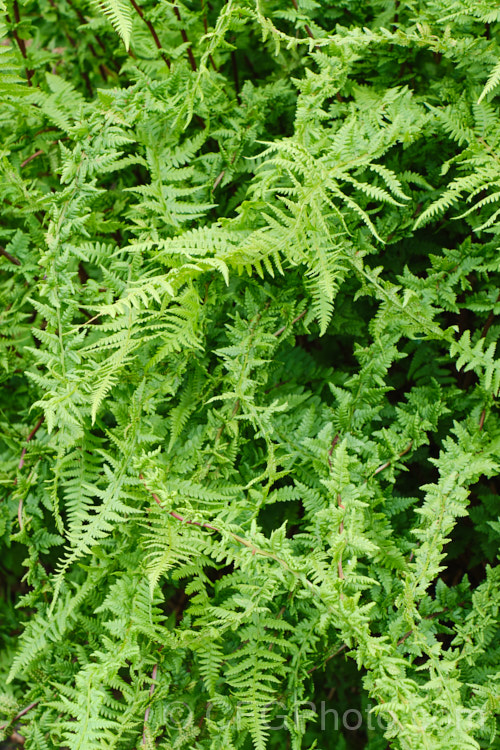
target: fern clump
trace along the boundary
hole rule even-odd
[[[340,749],[449,750],[499,748],[499,420],[500,222],[500,10],[489,3],[462,0],[402,1],[227,0],[164,3],[130,0],[1,0],[0,132],[1,462],[0,534],[2,553],[0,726],[6,738],[33,750],[162,748],[166,750]]]

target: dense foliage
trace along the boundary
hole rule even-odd
[[[500,367],[496,346],[500,325],[500,4],[497,0],[187,0],[183,3],[122,0],[2,0],[0,62],[0,369],[1,543],[0,720],[3,733],[33,750],[161,749],[166,750],[336,749],[466,750],[500,747],[499,533]]]

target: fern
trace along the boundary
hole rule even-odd
[[[126,49],[128,50],[130,45],[132,26],[132,10],[130,4],[124,0],[92,0],[97,10],[103,13],[110,21],[113,27],[122,39]]]
[[[407,750],[499,748],[498,398],[500,130],[498,104],[499,9],[485,0],[343,3],[280,0],[153,4],[150,0],[91,3],[0,0],[0,193],[3,201],[0,234],[0,537],[2,545],[0,726],[6,737],[24,737],[27,749],[275,750],[328,747]]]
[[[478,100],[479,105],[485,97],[489,94],[497,87],[500,80],[500,63],[497,63],[488,78],[487,82],[484,87]]]

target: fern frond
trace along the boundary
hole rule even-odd
[[[484,98],[490,94],[500,83],[500,62],[497,63],[491,72],[485,85],[478,99],[478,104],[481,104]]]
[[[122,39],[126,49],[128,51],[130,45],[132,26],[132,12],[130,4],[125,0],[91,0],[98,11],[102,12],[110,21],[113,27]]]

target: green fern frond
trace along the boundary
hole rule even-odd
[[[97,10],[105,15],[110,21],[113,27],[122,39],[126,49],[128,51],[130,45],[132,26],[132,12],[130,4],[125,0],[92,0]]]
[[[485,85],[480,95],[478,100],[478,104],[480,104],[486,96],[487,96],[497,87],[500,82],[500,61],[495,66],[491,72]]]

